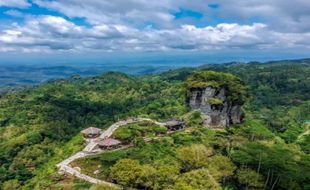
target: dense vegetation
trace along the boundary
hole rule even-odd
[[[113,137],[120,140],[125,143],[129,143],[138,138],[139,137],[146,137],[144,138],[151,137],[157,137],[155,136],[166,134],[168,128],[159,126],[153,123],[148,121],[143,121],[145,122],[140,122],[123,126],[122,127],[117,129],[113,134]]]
[[[227,98],[228,98],[228,101],[241,105],[245,102],[248,96],[248,91],[244,83],[240,78],[228,73],[222,73],[211,71],[206,71],[204,72],[197,72],[188,77],[186,81],[186,88],[190,91],[188,92],[189,94],[192,89],[203,89],[209,87],[216,89],[218,91],[222,90],[220,89],[225,89]],[[217,104],[220,103],[218,99],[213,99],[213,103]]]
[[[0,158],[1,167],[0,172],[1,183],[20,186],[30,189],[36,188],[43,189],[50,185],[52,180],[57,178],[55,164],[84,146],[82,139],[78,134],[80,129],[92,126],[103,128],[120,119],[145,114],[157,119],[167,119],[186,112],[186,107],[182,104],[184,97],[181,83],[172,84],[155,77],[151,79],[144,79],[140,80],[118,73],[108,73],[103,76],[85,79],[73,78],[44,84],[34,88],[20,92],[3,95],[0,100]],[[73,136],[76,140],[72,140]],[[62,146],[69,146],[65,148]]]
[[[309,189],[310,173],[310,138],[309,134],[310,108],[310,66],[309,59],[297,62],[278,62],[266,64],[255,63],[241,64],[211,65],[196,69],[183,69],[171,71],[157,75],[151,75],[139,77],[130,77],[120,73],[108,73],[98,77],[84,78],[74,77],[47,83],[15,93],[2,94],[0,98],[0,188],[5,189],[87,189],[92,185],[57,174],[55,164],[83,147],[83,140],[79,133],[80,129],[90,126],[105,128],[118,119],[139,115],[161,120],[184,117],[189,129],[146,143],[141,140],[141,132],[150,134],[140,126],[129,126],[118,133],[134,132],[135,146],[129,149],[105,154],[79,161],[79,166],[87,173],[93,175],[94,166],[102,165],[98,177],[134,187],[189,189],[217,189],[221,187],[236,189],[246,188],[251,189]],[[246,112],[246,120],[244,124],[222,131],[202,128],[199,113],[189,113],[185,103],[186,87],[184,83],[185,79],[198,70],[210,70],[231,73],[241,78],[249,89],[251,97],[244,108]]]

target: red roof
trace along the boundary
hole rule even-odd
[[[99,145],[104,146],[108,146],[106,147],[111,146],[122,144],[120,143],[122,142],[116,139],[110,138],[105,139],[96,141]]]

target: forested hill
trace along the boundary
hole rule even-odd
[[[210,70],[231,73],[239,77],[248,84],[253,94],[253,97],[259,97],[254,100],[254,104],[263,104],[266,106],[287,105],[306,100],[309,100],[310,96],[309,90],[310,64],[310,59],[303,59],[299,60],[272,61],[264,63],[256,62],[245,63],[235,62],[223,64],[210,64],[202,66],[196,69],[189,68],[174,70],[162,74],[160,75],[168,80],[185,80],[194,70]]]
[[[105,157],[96,158],[95,163],[101,162],[110,172],[121,159],[129,158],[151,167],[163,175],[141,180],[126,181],[134,188],[163,189],[205,189],[211,182],[207,180],[209,175],[214,176],[212,189],[223,187],[230,189],[309,189],[310,173],[310,138],[309,133],[310,111],[310,60],[305,60],[265,63],[234,63],[219,65],[208,65],[198,68],[187,68],[169,71],[165,73],[141,76],[129,76],[121,73],[111,72],[99,76],[86,78],[74,77],[49,82],[17,92],[13,92],[0,95],[0,189],[88,189],[93,185],[68,177],[58,175],[55,165],[66,157],[83,148],[83,140],[78,131],[90,126],[105,128],[117,120],[133,116],[144,116],[162,121],[173,118],[185,118],[191,130],[180,132],[166,138],[164,142],[160,141],[150,144],[141,144],[131,151],[118,153]],[[245,123],[226,130],[218,131],[201,127],[199,114],[190,112],[185,104],[185,79],[193,73],[203,70],[210,70],[231,73],[241,78],[248,87],[251,96],[244,107],[246,114]],[[186,160],[187,166],[182,166],[182,152],[201,151],[212,152],[206,160],[197,164],[194,160]],[[203,165],[210,162],[215,164],[213,168]],[[110,180],[114,174],[105,174]],[[161,181],[144,181],[156,178]],[[222,163],[227,164],[222,166],[214,163]],[[206,176],[206,171],[211,173]]]

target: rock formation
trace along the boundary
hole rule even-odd
[[[228,127],[233,124],[237,124],[242,122],[243,118],[243,114],[241,109],[241,105],[235,104],[227,99],[226,90],[223,88],[219,90],[209,87],[204,88],[198,88],[190,89],[190,94],[191,94],[188,98],[188,103],[191,109],[195,110],[199,110],[202,114],[204,118],[204,125],[212,127]]]
[[[209,71],[200,71],[202,72],[197,72],[188,77],[185,83],[187,90],[187,102],[189,107],[193,110],[197,110],[201,112],[203,116],[204,122],[206,126],[215,127],[228,127],[233,124],[241,123],[243,119],[243,115],[241,107],[246,101],[249,96],[248,89],[242,80],[236,76],[228,73]]]

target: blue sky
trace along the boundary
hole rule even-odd
[[[69,62],[80,62],[74,57],[81,57],[85,59],[101,61],[106,57],[136,55],[137,59],[143,55],[148,54],[155,57],[165,56],[176,57],[181,61],[183,57],[191,57],[202,62],[212,62],[218,60],[227,60],[280,59],[308,57],[308,53],[310,49],[310,0],[285,1],[281,0],[253,0],[249,1],[239,0],[232,1],[228,0],[211,1],[207,0],[159,0],[155,1],[141,0],[87,0],[0,0],[0,62],[39,62],[47,57],[49,62],[59,62],[67,56]]]

